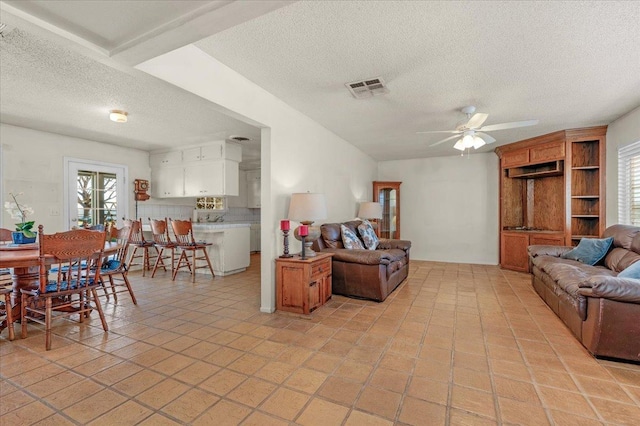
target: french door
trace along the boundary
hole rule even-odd
[[[128,166],[122,165],[65,157],[64,162],[65,170],[64,219],[69,229],[75,226],[83,227],[92,226],[118,220],[126,215],[128,208],[128,198],[126,192],[126,185],[128,178]]]

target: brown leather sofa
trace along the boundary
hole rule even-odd
[[[567,326],[588,351],[598,357],[608,357],[636,361],[640,361],[640,280],[616,277],[620,272],[640,259],[640,227],[621,225],[613,225],[605,230],[603,238],[613,237],[614,241],[601,265],[592,266],[559,257],[573,247],[548,246],[534,245],[528,248],[529,258],[532,268],[532,284],[539,295]]]
[[[332,262],[332,293],[351,297],[369,299],[381,302],[407,277],[408,273],[411,242],[405,240],[379,239],[379,244],[376,250],[345,249],[342,240],[340,223],[321,224],[321,236],[313,244],[313,250],[333,253]],[[358,235],[357,227],[362,221],[356,220],[343,223]]]

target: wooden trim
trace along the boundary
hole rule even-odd
[[[403,182],[395,181],[373,181],[373,201],[378,203],[379,199],[379,191],[382,189],[389,189],[396,190],[396,232],[398,234],[392,237],[396,239],[400,239],[401,233],[401,209],[400,186]],[[384,218],[378,221],[378,227],[376,227],[376,233],[378,237],[381,237],[380,232],[381,232],[380,227],[384,222]],[[384,206],[383,208],[383,216],[384,214]]]

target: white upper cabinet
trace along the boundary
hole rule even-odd
[[[169,151],[167,152],[155,153],[150,155],[150,165],[152,168],[160,166],[162,167],[166,166],[181,165],[182,161],[182,151]]]
[[[227,196],[227,207],[241,207],[245,208],[248,207],[247,202],[247,183],[246,172],[240,169],[239,174],[239,187],[238,196]]]
[[[154,197],[161,198],[207,196],[239,196],[239,176],[238,163],[242,158],[242,150],[239,144],[222,141],[216,141],[206,145],[179,150],[150,154],[150,161],[152,172],[152,179],[151,186]]]

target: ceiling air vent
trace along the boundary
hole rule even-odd
[[[388,88],[386,87],[382,78],[371,78],[365,80],[347,83],[345,85],[349,90],[353,97],[357,99],[362,99],[377,95],[385,94],[389,92]]]
[[[246,137],[240,136],[230,136],[230,138],[228,139],[233,140],[239,142],[250,141],[251,139]]]

